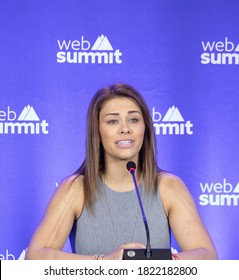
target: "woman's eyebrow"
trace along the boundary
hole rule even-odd
[[[117,116],[121,114],[117,112],[112,113],[114,112],[110,113],[108,113],[103,116],[105,117],[110,115]],[[138,113],[142,115],[142,113],[140,111],[136,110],[132,110],[128,111],[128,114]]]
[[[135,113],[143,114],[139,111],[137,110],[132,110],[127,112],[130,114]]]
[[[120,114],[118,113],[108,113],[103,116],[105,117],[111,115],[116,116]]]

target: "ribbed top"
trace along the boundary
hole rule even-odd
[[[127,192],[118,192],[111,189],[102,183],[100,179],[98,180],[99,192],[99,196],[94,204],[94,212],[93,214],[85,207],[81,216],[75,224],[75,236],[74,240],[75,246],[75,252],[79,254],[87,254],[91,255],[99,253],[107,254],[113,251],[120,245],[125,243],[138,242],[146,244],[146,235],[144,223],[141,214],[140,208],[135,190]],[[153,192],[146,198],[144,183],[142,183],[139,188],[144,209],[147,219],[149,227],[151,240],[151,248],[170,248],[170,237],[167,217],[166,217],[159,192]]]

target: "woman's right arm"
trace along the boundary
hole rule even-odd
[[[74,222],[80,215],[82,211],[84,202],[83,183],[83,177],[81,176],[72,181],[73,178],[68,179],[59,186],[52,197],[49,203],[43,218],[40,224],[36,230],[32,238],[26,253],[26,259],[41,259],[39,260],[48,259],[56,260],[69,259],[92,259],[92,256],[80,255],[64,252],[62,250],[72,228]]]
[[[83,183],[83,177],[79,177],[72,183],[72,178],[62,183],[58,188],[52,197],[49,203],[44,216],[40,224],[34,234],[27,250],[26,257],[27,260],[48,260],[91,260],[95,257],[91,255],[82,255],[61,251],[70,233],[73,224],[76,219],[79,218],[82,212],[84,202]],[[124,249],[129,248],[145,248],[145,245],[138,243],[132,243],[128,244],[123,244],[114,251],[104,256],[104,260],[121,260],[122,258]]]

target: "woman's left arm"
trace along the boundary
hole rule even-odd
[[[160,175],[159,188],[165,210],[168,216],[170,226],[180,247],[182,252],[176,254],[179,259],[213,259],[217,259],[217,253],[212,240],[200,216],[192,196],[182,180],[174,175],[168,174]]]

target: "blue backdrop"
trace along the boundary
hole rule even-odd
[[[60,181],[77,169],[84,157],[85,143],[85,116],[90,99],[98,88],[116,82],[129,83],[141,92],[149,104],[157,137],[159,167],[169,170],[179,176],[184,180],[194,197],[200,213],[216,245],[220,259],[237,259],[239,248],[237,240],[239,233],[238,205],[239,195],[238,161],[239,155],[238,140],[239,68],[239,18],[238,14],[239,4],[238,0],[113,0],[57,0],[34,1],[0,0],[0,170],[0,259],[14,259],[23,258],[26,248],[35,229],[41,219],[49,199]],[[173,237],[172,248],[179,249]],[[69,250],[69,243],[64,249]]]

